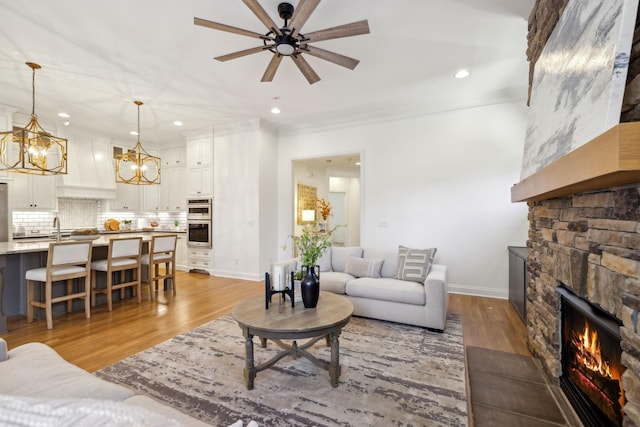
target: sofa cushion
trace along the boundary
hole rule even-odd
[[[395,302],[416,305],[425,305],[426,301],[424,286],[416,282],[399,280],[390,278],[381,278],[375,279],[362,277],[354,279],[349,281],[346,286],[346,293],[348,296]]]
[[[346,262],[349,256],[362,257],[362,247],[332,247],[332,270],[335,272],[344,272],[345,270]]]
[[[326,272],[320,274],[320,291],[326,291],[338,294],[345,294],[345,289],[346,283],[355,277],[347,273],[332,271],[334,272]]]
[[[380,273],[383,265],[383,259],[374,259],[362,258],[350,256],[347,260],[345,267],[345,273],[349,274],[355,277],[364,277],[379,278],[381,277]]]
[[[67,398],[88,398],[120,401],[130,397],[135,394],[132,390],[116,384],[105,381],[64,360],[55,350],[42,343],[28,343],[15,348],[8,352],[8,359],[0,364],[0,394],[8,394],[38,397],[55,398],[63,396]]]
[[[398,269],[396,274],[394,277],[395,279],[412,281],[424,283],[434,258],[437,248],[421,249],[413,249],[402,246],[399,246],[398,257]]]
[[[393,278],[397,271],[398,261],[398,251],[394,249],[388,250],[389,249],[364,248],[363,253],[363,258],[376,259],[383,259],[384,261],[382,265],[381,273],[381,277]]]

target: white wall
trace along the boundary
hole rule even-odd
[[[261,129],[258,121],[253,121],[233,131],[223,132],[214,129],[214,208],[213,228],[214,274],[221,276],[235,277],[260,281],[275,256],[272,249],[275,245],[276,234],[274,229],[276,209],[275,163],[276,143],[275,136],[268,131]]]
[[[348,128],[308,131],[291,131],[278,137],[278,240],[282,242],[291,231],[293,204],[292,159],[362,152],[361,211],[361,244],[366,247],[392,248],[401,245],[416,247],[438,247],[436,262],[448,265],[449,291],[507,298],[508,294],[508,245],[525,245],[527,237],[527,205],[510,203],[510,187],[519,180],[526,120],[525,101],[519,101],[392,121],[355,125]],[[290,257],[291,253],[278,248],[278,259]]]

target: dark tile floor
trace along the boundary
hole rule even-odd
[[[549,384],[532,358],[516,354],[469,346],[467,350],[472,412],[475,427],[497,427],[516,426],[525,427],[568,426],[573,427],[582,425],[568,405],[559,387]]]

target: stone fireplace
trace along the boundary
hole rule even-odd
[[[638,316],[640,307],[640,124],[620,124],[613,130],[596,139],[521,182],[512,188],[512,201],[528,201],[530,227],[527,245],[529,249],[527,264],[529,279],[527,294],[527,344],[534,356],[540,360],[549,378],[558,383],[562,373],[561,298],[556,289],[562,285],[579,297],[621,321],[620,333],[622,353],[621,362],[626,369],[621,377],[625,397],[623,426],[640,426],[640,340]]]

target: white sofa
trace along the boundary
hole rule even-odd
[[[137,394],[128,388],[101,379],[66,361],[53,349],[42,343],[28,343],[7,351],[6,341],[0,338],[0,425],[43,426],[101,425],[118,426],[186,426],[203,427],[208,425],[169,406],[163,404],[149,397]],[[242,427],[242,421],[237,421],[232,427]],[[248,426],[258,426],[253,421]]]
[[[414,325],[442,332],[445,328],[448,301],[447,274],[446,266],[432,263],[424,282],[397,279],[399,250],[385,250],[356,247],[331,247],[326,251],[318,262],[320,269],[320,290],[343,295],[354,304],[354,315]],[[284,274],[288,276],[290,271],[299,271],[299,262],[296,258],[274,263],[274,275]],[[362,260],[354,268],[351,257]]]

